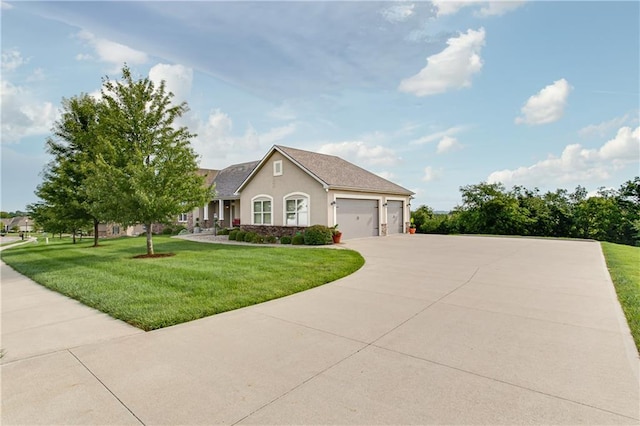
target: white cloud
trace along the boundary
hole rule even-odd
[[[380,172],[376,172],[375,174],[383,178],[384,179],[391,180],[389,181],[396,179],[397,176],[393,173],[388,171],[382,171]]]
[[[270,146],[296,131],[296,127],[295,123],[291,123],[291,124],[284,126],[274,128],[265,133],[260,135],[259,139],[262,144]]]
[[[444,153],[462,149],[462,145],[458,141],[457,139],[450,136],[444,136],[440,141],[437,146],[437,154],[442,154]]]
[[[268,113],[268,116],[275,119],[280,120],[288,121],[297,119],[296,114],[292,106],[285,102],[281,105],[275,108]]]
[[[605,143],[598,149],[587,149],[578,144],[567,145],[559,157],[551,155],[546,159],[527,167],[522,167],[512,170],[507,169],[491,173],[487,179],[488,183],[501,182],[506,185],[517,184],[528,186],[536,186],[546,184],[557,185],[574,182],[583,184],[589,181],[609,178],[611,171],[619,170],[631,164],[638,164],[640,160],[640,128],[622,127],[618,131],[615,137]]]
[[[515,124],[521,124],[523,123],[533,125],[552,123],[560,119],[564,112],[569,94],[572,88],[565,79],[560,79],[542,89],[536,94],[530,97],[521,109],[522,116],[515,119]]]
[[[603,137],[612,130],[618,128],[626,124],[634,123],[629,114],[625,114],[625,115],[621,117],[617,117],[607,121],[596,124],[589,125],[579,130],[579,135],[583,137]],[[637,118],[635,121],[637,122]]]
[[[499,16],[516,9],[522,6],[526,1],[514,0],[488,1],[478,0],[454,1],[450,0],[433,0],[432,3],[436,11],[437,17],[456,14],[457,12],[466,7],[472,7],[481,6],[480,10],[475,13],[476,16],[486,17],[489,16]]]
[[[422,181],[426,182],[430,182],[439,179],[442,175],[442,171],[441,169],[435,170],[433,167],[429,166],[424,169],[424,174],[422,180]]]
[[[133,64],[143,64],[148,61],[148,57],[146,53],[136,50],[122,44],[105,39],[99,38],[87,31],[83,30],[78,33],[77,37],[84,41],[93,48],[100,61],[109,63],[115,65],[117,71],[124,63]],[[91,55],[82,54],[76,56],[76,59],[81,60],[91,59]]]
[[[508,1],[503,0],[499,1],[493,1],[485,2],[485,5],[475,15],[485,17],[488,16],[501,16],[520,7],[525,4],[525,1],[511,0]]]
[[[485,43],[485,31],[483,27],[476,31],[471,29],[457,37],[453,37],[447,40],[447,47],[442,51],[427,58],[427,65],[417,74],[401,81],[398,89],[403,92],[411,93],[417,96],[426,96],[445,92],[452,89],[459,89],[471,86],[471,77],[482,69],[483,64],[480,55],[481,50]]]
[[[1,3],[0,1],[1,9],[4,10],[8,10],[13,9],[13,5],[10,4],[10,3],[3,1]]]
[[[382,16],[388,21],[392,23],[402,22],[406,20],[414,14],[415,4],[411,3],[406,3],[398,3],[386,8],[381,11]]]
[[[410,141],[410,144],[415,145],[420,145],[429,143],[434,142],[441,139],[445,137],[450,137],[464,130],[464,127],[460,126],[455,126],[442,131],[435,132],[424,136],[414,140]]]
[[[193,81],[193,69],[179,64],[173,65],[159,63],[152,67],[149,72],[149,79],[158,87],[163,79],[166,83],[166,89],[174,94],[174,102],[182,102],[187,100],[189,95],[190,95]]]
[[[45,76],[44,72],[42,68],[36,68],[32,73],[32,74],[27,77],[27,82],[32,82],[43,81],[45,80]]]
[[[35,99],[29,91],[23,87],[13,85],[9,82],[3,79],[0,88],[0,94],[2,109],[2,122],[1,127],[2,139],[2,143],[9,143],[18,142],[22,137],[49,133],[52,126],[58,115],[58,111],[51,102],[47,102]]]
[[[394,150],[378,145],[372,146],[362,141],[346,141],[344,142],[324,144],[318,150],[318,152],[331,155],[335,155],[358,164],[363,164],[377,166],[392,166],[398,164],[401,160],[397,155]]]
[[[29,61],[23,58],[21,53],[17,48],[12,48],[7,51],[3,51],[1,57],[1,67],[2,71],[8,72],[13,71],[20,67]]]

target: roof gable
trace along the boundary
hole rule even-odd
[[[274,145],[271,149],[238,188],[237,192],[241,191],[252,178],[257,170],[261,168],[274,151],[279,152],[319,182],[325,189],[338,189],[359,191],[388,193],[404,195],[413,195],[413,192],[336,156],[321,154],[283,146]]]
[[[259,161],[253,161],[251,162],[241,163],[232,165],[218,172],[214,182],[216,186],[216,190],[215,199],[228,198],[237,198],[236,191],[243,182],[251,173],[259,163]]]

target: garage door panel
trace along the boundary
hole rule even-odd
[[[403,201],[387,201],[387,229],[389,234],[395,234],[404,232],[403,213]]]
[[[337,222],[343,234],[344,239],[368,237],[379,235],[378,228],[379,221],[378,217],[378,200],[373,200],[339,198],[336,200]]]

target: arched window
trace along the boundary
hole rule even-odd
[[[272,198],[268,196],[264,195],[260,195],[252,198],[252,225],[272,225]]]
[[[309,226],[309,195],[302,193],[293,193],[295,194],[290,194],[284,197],[285,212],[285,226]]]

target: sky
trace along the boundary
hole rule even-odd
[[[85,93],[99,95],[103,78],[117,80],[125,62],[136,77],[165,82],[177,102],[186,101],[190,110],[179,122],[198,136],[191,141],[203,168],[219,169],[237,163],[261,159],[276,144],[339,156],[415,192],[414,207],[425,204],[436,210],[450,210],[461,203],[459,187],[486,182],[501,182],[508,188],[518,185],[545,191],[582,186],[593,194],[599,187],[614,188],[640,174],[640,2],[582,1],[435,2],[400,1],[384,2],[247,2],[97,1],[35,2],[1,1],[1,211],[23,210],[38,199],[34,193],[49,158],[44,145],[60,112],[61,100]]]

